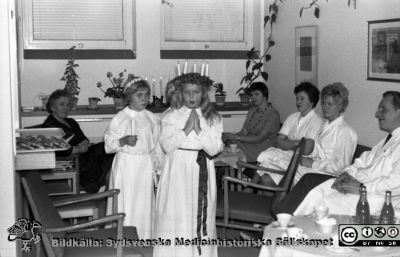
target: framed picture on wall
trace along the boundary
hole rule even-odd
[[[295,29],[295,61],[296,65],[295,76],[295,81],[296,85],[302,82],[307,81],[313,83],[316,87],[318,82],[317,77],[317,26],[297,26]]]
[[[368,53],[367,76],[367,80],[396,81],[400,81],[400,19],[392,19],[388,20],[384,20],[368,21]]]

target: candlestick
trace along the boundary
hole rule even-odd
[[[181,75],[180,62],[177,63],[178,76],[180,76]]]
[[[205,66],[204,68],[205,64],[204,61],[203,61],[201,69],[201,76],[205,75],[204,74],[204,70]]]
[[[208,76],[209,66],[209,64],[207,60],[205,71],[205,76]]]
[[[163,96],[163,84],[162,86],[163,80],[163,76],[160,76],[160,98],[164,97]]]
[[[186,59],[184,66],[184,69],[183,74],[186,74],[187,73],[187,69],[188,63]]]
[[[194,63],[193,70],[194,73],[196,73],[196,63]]]

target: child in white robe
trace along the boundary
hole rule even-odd
[[[118,212],[124,212],[126,215],[124,219],[124,226],[135,226],[140,239],[152,239],[155,204],[154,185],[153,178],[156,160],[156,147],[158,143],[159,127],[156,116],[151,112],[145,109],[149,101],[150,89],[148,82],[144,80],[136,78],[126,86],[125,97],[129,105],[119,112],[112,120],[105,134],[105,149],[107,153],[116,152],[112,167],[109,185],[110,190],[116,188],[121,190],[118,196]],[[109,213],[111,211],[112,201],[109,199],[107,208]]]
[[[171,246],[156,246],[153,253],[155,257],[180,257],[203,256],[212,257],[217,256],[217,246],[199,246],[195,245],[183,246],[176,246],[175,238],[192,241],[204,239],[216,239],[215,217],[216,213],[216,181],[214,163],[209,157],[217,154],[223,149],[222,134],[222,119],[218,113],[213,110],[208,98],[208,92],[212,82],[208,77],[195,73],[188,73],[175,79],[175,91],[171,99],[171,110],[167,112],[162,120],[160,142],[166,154],[158,187],[156,204],[155,237],[170,240]]]

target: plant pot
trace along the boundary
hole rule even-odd
[[[71,100],[71,110],[76,110],[77,108],[78,98],[76,97],[72,97]]]
[[[244,94],[239,94],[240,100],[242,105],[246,106],[250,104],[250,95]]]
[[[89,106],[88,104],[88,109],[97,109],[99,108],[98,103],[100,100],[99,98],[95,97],[90,97],[92,98],[88,98]]]
[[[225,104],[225,100],[226,96],[222,95],[223,96],[217,96],[216,94],[215,98],[217,107],[218,106],[224,106]]]
[[[113,98],[114,103],[114,107],[119,110],[124,108],[125,107],[125,103],[124,98]]]

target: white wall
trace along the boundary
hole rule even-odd
[[[390,90],[400,90],[400,83],[370,81],[366,81],[367,57],[367,21],[385,19],[400,18],[400,0],[379,0],[357,1],[357,8],[347,7],[347,1],[319,1],[321,9],[319,19],[314,18],[313,10],[305,10],[301,19],[298,11],[310,1],[306,0],[286,0],[280,7],[277,24],[274,29],[274,39],[277,45],[271,53],[272,59],[267,69],[270,75],[269,87],[271,88],[271,101],[280,112],[282,120],[295,110],[293,90],[295,78],[295,26],[317,25],[318,29],[318,85],[320,89],[327,84],[338,81],[343,83],[350,90],[350,103],[344,117],[359,135],[359,143],[372,146],[385,136],[379,129],[374,115],[383,92]]]
[[[153,76],[159,78],[161,74],[166,77],[171,76],[171,79],[176,76],[176,65],[178,60],[174,60],[160,59],[160,20],[161,0],[136,0],[137,54],[137,59],[131,60],[76,60],[80,66],[75,70],[80,77],[79,84],[81,88],[80,99],[78,104],[88,104],[87,97],[97,96],[103,100],[99,104],[112,104],[112,99],[108,98],[104,99],[103,94],[96,87],[97,81],[102,81],[104,86],[109,86],[105,73],[110,71],[116,74],[125,69],[130,72],[143,77],[149,77]],[[64,84],[60,79],[62,77],[67,60],[25,60],[21,57],[21,105],[26,106],[34,106],[40,105],[39,101],[36,96],[40,93],[50,93],[57,88],[63,88]],[[209,60],[210,63],[209,74],[211,78],[224,84],[228,93],[227,100],[232,101],[238,101],[238,97],[235,93],[239,86],[241,78],[244,74],[244,60]],[[199,70],[202,60],[197,60],[197,70]],[[189,71],[193,69],[192,62]],[[179,60],[182,64],[185,60]]]
[[[14,135],[13,114],[16,110],[13,106],[14,93],[17,88],[16,73],[17,68],[16,61],[16,48],[15,17],[10,17],[10,10],[14,10],[14,0],[0,1],[0,76],[2,79],[2,99],[0,102],[0,120],[2,121],[0,127],[0,169],[0,179],[1,183],[0,190],[0,222],[0,256],[7,257],[16,256],[16,250],[15,243],[7,240],[8,235],[7,228],[13,225],[16,220],[15,213],[14,190],[14,155],[13,147]]]

